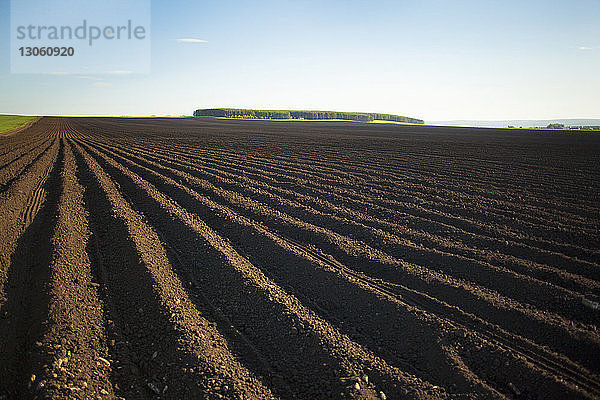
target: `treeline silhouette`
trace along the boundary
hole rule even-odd
[[[222,108],[216,108],[212,109],[199,109],[193,112],[194,117],[216,117],[235,118],[258,119],[297,119],[320,120],[330,120],[335,119],[368,122],[375,120],[379,120],[418,124],[423,124],[424,120],[391,114],[375,113],[345,112],[327,111],[304,111],[282,110],[258,110],[244,109]]]

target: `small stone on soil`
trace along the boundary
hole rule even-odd
[[[513,391],[516,396],[520,396],[521,394],[521,393],[515,385],[511,382],[509,382],[508,386],[509,386],[512,391]]]
[[[153,392],[157,394],[161,394],[161,392],[155,384],[151,382],[148,382],[147,385]]]
[[[98,361],[102,362],[103,363],[107,366],[110,366],[110,362],[104,358],[102,357],[98,357]]]
[[[36,375],[34,374],[32,374],[29,381],[28,386],[28,388],[32,389],[31,388],[33,383],[36,379]]]

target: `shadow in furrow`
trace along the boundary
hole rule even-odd
[[[146,217],[161,236],[162,241],[168,245],[170,262],[180,280],[187,283],[186,290],[190,298],[201,312],[216,322],[218,331],[226,338],[231,348],[249,370],[260,376],[262,381],[276,394],[284,398],[304,398],[309,394],[309,398],[339,398],[341,393],[348,392],[340,363],[311,331],[304,327],[302,322],[286,316],[286,311],[278,303],[270,301],[266,293],[247,281],[229,265],[225,261],[223,255],[207,243],[195,232],[180,220],[170,218],[157,202],[150,198],[126,176],[92,152],[92,156],[118,184],[132,207]],[[387,393],[394,393],[391,387]]]
[[[50,148],[52,147],[53,141],[50,141],[49,145],[44,148],[41,152],[26,165],[15,175],[13,176],[5,182],[0,185],[0,193],[5,191],[16,181],[22,176],[24,176],[31,166],[32,166],[49,151]]]
[[[32,349],[43,335],[48,314],[49,296],[47,289],[50,279],[50,264],[52,253],[52,245],[51,241],[57,221],[58,211],[58,202],[63,188],[59,174],[64,162],[64,151],[61,144],[57,159],[43,188],[47,196],[38,213],[33,217],[33,221],[19,238],[11,259],[6,287],[7,300],[2,309],[0,320],[0,377],[0,395],[6,395],[10,398],[27,398],[34,395],[36,384],[30,382],[31,371],[35,369],[31,364],[32,358]]]
[[[208,392],[205,387],[214,371],[182,348],[180,344],[185,340],[172,321],[172,312],[163,305],[155,287],[156,283],[141,260],[125,223],[113,214],[111,202],[83,158],[79,149],[75,149],[78,179],[85,188],[84,206],[90,217],[89,224],[92,235],[87,248],[90,255],[93,273],[100,283],[100,294],[105,306],[106,329],[112,372],[111,379],[117,395],[130,399],[144,399],[155,398],[158,394],[162,398],[204,398]]]
[[[200,194],[220,204],[225,204],[235,212],[251,219],[262,223],[274,231],[281,232],[286,236],[295,240],[312,243],[352,269],[389,282],[402,284],[434,296],[439,299],[480,316],[512,332],[530,339],[568,356],[596,372],[598,367],[594,357],[597,349],[597,344],[586,336],[573,336],[565,332],[564,327],[558,326],[551,319],[532,319],[530,315],[524,315],[521,310],[500,308],[490,302],[476,297],[473,293],[462,290],[462,286],[454,287],[443,282],[431,281],[427,282],[412,273],[403,270],[400,265],[387,263],[362,254],[353,254],[356,248],[347,251],[345,243],[338,243],[334,237],[297,226],[270,214],[265,215],[245,205],[229,204],[212,191],[190,182],[188,186]],[[183,179],[166,167],[161,169],[140,158],[131,156],[140,165],[157,171],[167,177],[182,183]],[[133,170],[143,174],[143,170],[127,161],[127,166]],[[151,182],[161,186],[160,182],[151,177]],[[540,332],[552,332],[552,335],[540,335]]]
[[[329,273],[317,270],[301,257],[290,253],[259,235],[255,235],[252,230],[231,220],[224,220],[214,211],[195,200],[175,186],[165,183],[138,167],[130,165],[131,170],[139,173],[187,209],[197,214],[223,237],[229,239],[237,250],[243,250],[243,254],[287,291],[295,295],[324,318],[335,324],[340,330],[387,360],[434,383],[453,382],[456,389],[470,391],[468,380],[475,378],[469,372],[464,370],[452,377],[454,369],[464,369],[453,363],[453,350],[447,355],[434,344],[441,337],[432,336],[431,327],[423,333],[415,331],[415,326],[423,325],[423,321],[409,320],[389,303],[382,302],[346,282],[341,282]],[[479,356],[475,353],[467,355],[469,365],[479,365],[474,370],[503,391],[511,392],[506,382],[515,381],[530,373],[523,373],[524,366],[499,369],[487,364],[485,360],[498,358],[497,354],[483,356],[483,350]],[[459,336],[448,341],[444,338],[445,345],[463,347],[466,337]],[[195,245],[181,239],[182,253],[194,253]],[[548,380],[544,385],[553,386],[555,391],[566,390]],[[162,212],[157,209],[147,213],[153,214]],[[446,365],[440,365],[440,359],[445,359]],[[319,306],[314,307],[315,299],[319,302]],[[506,353],[502,358],[511,359]],[[528,385],[535,391],[536,385]],[[481,347],[474,342],[472,347]],[[141,200],[136,197],[136,204]],[[193,260],[194,255],[187,255]]]

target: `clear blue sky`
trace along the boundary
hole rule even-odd
[[[102,114],[113,115],[190,114],[195,108],[220,107],[315,109],[385,112],[418,117],[428,120],[471,119],[600,118],[600,0],[501,0],[325,1],[300,0],[288,1],[152,1],[151,74],[59,75],[10,74],[9,0],[0,0],[0,113],[51,114]],[[183,38],[201,39],[207,42],[193,43],[176,41]]]

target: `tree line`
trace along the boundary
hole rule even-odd
[[[297,119],[320,120],[330,120],[334,119],[360,121],[363,122],[371,122],[375,120],[379,120],[418,124],[423,124],[424,120],[390,114],[374,113],[347,112],[325,111],[305,111],[283,110],[258,110],[244,109],[222,108],[216,108],[212,109],[199,109],[193,112],[194,117],[218,117],[233,118],[256,119]]]

